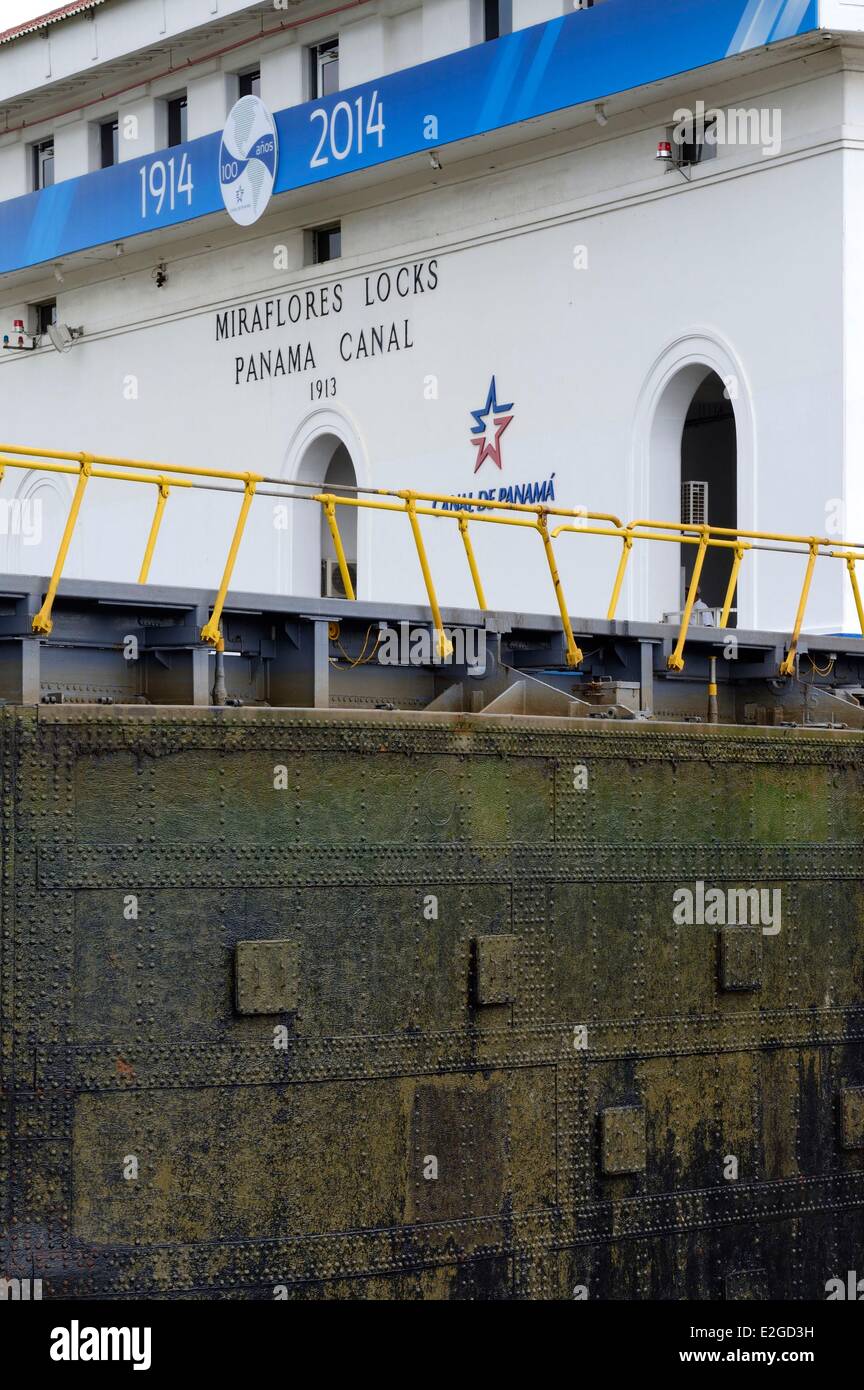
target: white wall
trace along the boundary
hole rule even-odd
[[[678,460],[653,445],[665,371],[696,358],[735,365],[740,441],[739,523],[769,530],[822,533],[831,499],[846,496],[857,518],[862,500],[856,481],[864,411],[856,386],[861,370],[857,220],[864,200],[857,154],[837,148],[844,79],[807,64],[807,80],[758,98],[784,107],[782,157],[729,148],[687,182],[656,171],[651,154],[655,131],[588,128],[558,154],[526,152],[523,162],[408,195],[397,186],[390,201],[367,207],[344,201],[345,259],[329,266],[302,268],[297,222],[237,234],[233,245],[169,255],[169,285],[157,291],[147,265],[130,273],[121,265],[60,292],[60,318],[86,327],[86,338],[62,357],[50,351],[0,361],[0,402],[8,441],[281,474],[300,466],[299,441],[312,442],[318,429],[352,442],[359,479],[376,486],[454,492],[555,476],[556,504],[614,512],[622,517],[678,515]],[[217,584],[236,512],[234,499],[173,495],[151,575],[156,582]],[[154,499],[93,483],[70,562],[83,575],[134,579]],[[491,606],[528,610],[554,607],[537,536],[477,525],[475,543]],[[360,547],[360,593],[421,602],[423,592],[406,522],[389,516],[367,526]],[[329,289],[340,283],[344,309],[280,331],[216,342],[215,314],[220,305]],[[605,614],[619,544],[572,534],[559,540],[560,563],[571,611],[591,617]],[[746,619],[789,630],[804,569],[799,558],[747,557],[740,597]],[[274,527],[273,502],[259,498],[237,569],[235,588],[288,589],[295,580],[289,534]],[[655,620],[678,600],[673,548],[649,567],[638,556],[620,614]],[[455,523],[440,518],[423,523],[442,603],[471,603],[472,593]],[[503,470],[487,461],[475,477],[470,431],[494,373],[500,402],[513,402],[514,418],[502,440]],[[235,386],[234,356],[308,341],[317,370]],[[365,277],[435,258],[439,288],[370,305]],[[412,346],[375,359],[341,361],[339,336],[408,319]],[[807,626],[834,629],[843,624],[844,567],[817,575]],[[0,562],[31,571],[50,568],[50,547],[3,553]],[[312,382],[336,378],[335,397],[311,399]],[[276,240],[290,247],[289,272],[273,271]],[[847,221],[845,268],[852,298],[843,321],[844,209]],[[21,480],[9,473],[1,494],[11,496]],[[844,321],[847,341],[847,399],[844,406]]]
[[[852,148],[844,152],[844,240],[843,263],[844,289],[844,409],[843,413],[845,462],[843,486],[837,494],[846,504],[840,513],[845,534],[853,540],[864,541],[864,475],[860,462],[864,454],[864,267],[861,262],[860,248],[864,218],[864,162],[860,149]],[[864,135],[864,75],[850,75],[847,90],[846,119],[850,136],[859,139]],[[847,589],[844,630],[855,632],[858,628],[858,620],[851,594]],[[859,574],[859,582],[864,579],[864,574]]]
[[[29,146],[17,136],[13,138],[6,137],[6,143],[0,143],[0,195],[5,198],[12,198],[24,195],[30,190]]]
[[[579,8],[565,0],[512,0],[512,21],[513,31],[560,17],[571,12],[571,8]]]
[[[305,50],[298,42],[264,52],[261,57],[261,98],[271,111],[280,110],[303,101],[305,96],[305,83],[304,66]]]
[[[162,147],[166,141],[166,123],[164,106],[147,95],[133,95],[120,100],[118,115],[118,153],[120,162],[149,154]]]
[[[339,77],[340,87],[345,88],[360,84],[382,75],[386,70],[385,46],[388,21],[381,16],[371,15],[350,23],[339,25]]]
[[[186,84],[188,136],[190,140],[223,128],[228,110],[231,104],[232,86],[231,75],[220,69],[198,76],[192,74]]]
[[[83,117],[79,117],[57,126],[54,133],[55,181],[81,176],[99,167],[99,133],[97,124]]]
[[[556,502],[564,506],[676,518],[678,478],[674,459],[665,476],[634,476],[634,413],[655,359],[675,340],[697,332],[730,346],[743,366],[755,422],[753,477],[741,481],[756,499],[750,525],[793,532],[820,529],[827,497],[842,492],[842,387],[839,344],[839,252],[840,158],[809,161],[680,196],[437,254],[439,287],[409,299],[367,308],[364,270],[299,276],[303,283],[342,283],[343,313],[289,330],[216,343],[213,311],[83,342],[65,357],[50,353],[8,364],[1,384],[5,432],[9,440],[281,474],[291,438],[316,408],[308,397],[312,379],[336,376],[334,410],[355,428],[368,458],[368,481],[377,486],[453,491],[556,476]],[[162,582],[217,583],[235,508],[226,498],[208,501],[205,515],[184,531],[191,499],[174,497],[151,577]],[[491,605],[548,610],[551,598],[538,537],[477,526],[476,546]],[[82,573],[129,578],[144,543],[148,516],[118,484],[101,522],[88,504],[77,548]],[[561,567],[573,613],[603,614],[618,555],[617,544],[570,535],[560,542]],[[422,593],[405,523],[387,516],[375,530],[364,591],[420,601]],[[236,587],[271,589],[285,579],[284,537],[272,529],[272,503],[262,501],[238,567]],[[234,385],[235,355],[309,340],[319,370],[273,380]],[[514,420],[502,441],[504,468],[487,461],[475,478],[470,411],[481,407],[494,372],[500,402],[514,402]],[[443,601],[470,602],[471,593],[454,523],[441,520],[425,523]],[[413,347],[375,360],[340,361],[339,335],[395,321],[400,337],[406,316]],[[761,567],[760,622],[787,628],[790,624],[793,563]],[[806,242],[836,249],[837,269],[802,275],[797,241],[785,235],[793,220]],[[658,570],[637,615],[653,619],[676,604],[675,577]],[[832,623],[831,593],[820,581],[814,594],[811,621]],[[65,403],[34,426],[34,403],[39,397]],[[87,295],[68,297],[63,317],[82,318]],[[587,245],[590,270],[573,270],[573,247]],[[747,228],[747,251],[728,231],[737,224]],[[138,399],[126,397],[132,379]]]
[[[864,29],[864,0],[819,0],[820,16],[820,23],[826,27],[830,27],[843,31],[856,31]]]
[[[424,0],[422,12],[422,61],[427,61],[469,47],[473,40],[471,17],[471,7],[467,0]]]

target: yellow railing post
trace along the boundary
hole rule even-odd
[[[156,507],[148,538],[142,563],[138,578],[138,583],[144,584],[147,580],[156,542],[160,529],[162,518],[169,492],[169,485],[164,482],[159,482]]]
[[[623,536],[623,548],[614,584],[607,615],[609,621],[614,619],[629,559],[633,546],[633,538],[630,534]]]
[[[221,616],[231,577],[248,515],[259,478],[253,475],[247,475],[244,490],[244,496],[228,555],[220,587],[209,622],[201,630],[201,639],[217,647],[222,635],[220,629]]]
[[[485,611],[487,607],[485,595],[477,566],[472,544],[468,529],[468,519],[461,514],[458,518],[459,530],[462,538],[480,610]]]
[[[336,516],[336,503],[333,494],[321,494],[318,499],[324,507],[325,514],[333,541],[340,572],[346,596],[350,600],[355,600],[355,594],[350,575]]]
[[[745,550],[744,546],[735,546],[733,562],[720,620],[718,627],[726,629],[737,587],[738,577]]]
[[[819,547],[819,541],[811,540],[809,547],[809,556],[802,590],[788,652],[779,669],[781,675],[790,676],[795,675],[795,662],[797,647],[804,618],[808,598]]]
[[[405,504],[432,613],[437,651],[436,660],[441,661],[446,660],[453,651],[453,645],[444,632],[440,609],[429,566],[416,512],[416,501],[412,493],[404,493]]]
[[[542,540],[565,635],[566,653],[565,661],[568,668],[576,668],[582,662],[583,654],[575,641],[552,545],[548,530],[547,513],[541,512],[538,516],[536,525]]]
[[[32,630],[48,636],[54,627],[51,616],[54,601],[69,549],[86,488],[91,474],[92,462],[91,457],[82,453],[80,457],[80,470],[68,517],[60,543],[54,567],[42,607],[32,620]]]
[[[856,557],[849,554],[846,558],[846,562],[855,601],[859,624],[863,637],[864,635],[864,605],[862,605],[862,597],[860,591],[856,570]]]
[[[699,586],[703,564],[709,541],[708,527],[702,527],[700,534],[700,540],[690,584],[687,595],[678,639],[674,650],[667,660],[667,669],[680,671],[684,669],[683,652],[692,612]]]

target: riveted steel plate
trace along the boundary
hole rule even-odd
[[[720,989],[727,991],[755,991],[760,989],[762,973],[762,926],[732,926],[724,928],[719,935],[719,973]]]
[[[646,1165],[646,1120],[644,1111],[641,1107],[632,1106],[628,1107],[611,1107],[604,1110],[601,1116],[601,1165],[604,1175],[630,1174],[644,1172]]]
[[[725,1284],[725,1295],[728,1300],[735,1301],[761,1301],[768,1297],[768,1289],[769,1283],[767,1271],[763,1269],[732,1270],[726,1277]]]
[[[516,957],[518,938],[511,935],[496,936],[481,936],[476,939],[476,995],[478,1005],[510,1004],[515,997]]]
[[[864,1149],[864,1087],[847,1088],[841,1092],[841,1118],[843,1147],[847,1149]]]
[[[272,1014],[296,1011],[299,989],[299,948],[297,942],[289,940],[258,940],[237,942],[235,960],[235,998],[237,1011],[242,1014]]]
[[[858,733],[428,713],[61,706],[0,709],[0,1040],[5,1088],[0,1113],[0,1274],[43,1278],[44,1297],[608,1299],[824,1298],[826,1282],[859,1268],[864,1239],[864,742]],[[768,921],[741,921],[744,902],[766,909]],[[257,970],[237,984],[245,954]]]

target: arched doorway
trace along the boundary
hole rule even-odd
[[[320,520],[321,544],[321,597],[347,597],[338,562],[334,539],[322,508]],[[324,478],[323,491],[338,496],[352,496],[357,484],[356,474],[349,452],[341,440],[333,453]],[[357,583],[357,508],[336,506],[336,518],[344,552],[355,595]]]
[[[359,439],[352,425],[335,412],[314,412],[298,429],[289,448],[284,477],[304,485],[296,491],[299,497],[327,491],[337,495],[353,495],[351,490],[366,482],[364,457]],[[297,595],[342,597],[344,591],[334,543],[323,508],[320,504],[298,500],[290,502],[291,516],[285,537],[286,553],[280,563],[280,587]],[[336,507],[336,517],[356,597],[368,591],[368,538],[365,524],[366,514],[354,507]]]
[[[756,436],[752,397],[742,363],[731,346],[712,333],[698,331],[676,339],[655,360],[640,392],[634,416],[629,478],[630,515],[664,521],[681,521],[682,482],[708,482],[709,521],[754,529],[758,526],[756,503]],[[634,547],[629,616],[651,621],[681,610],[684,574],[691,573],[692,556],[682,565],[682,550],[695,551],[695,547],[641,542]],[[759,570],[756,557],[749,556],[742,569],[736,604],[738,626],[756,627]],[[722,604],[731,566],[731,551],[712,559],[703,600]]]
[[[727,388],[715,372],[709,371],[693,395],[683,425],[680,450],[681,496],[681,522],[698,525],[707,523],[732,529],[737,525],[737,437],[734,410]],[[701,601],[710,609],[722,610],[731,568],[732,552],[718,548],[707,551],[699,583]],[[681,607],[690,585],[698,548],[691,544],[681,544]],[[732,612],[729,625],[734,627],[738,616]]]

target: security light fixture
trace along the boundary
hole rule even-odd
[[[23,319],[15,319],[13,323],[11,338],[9,332],[3,335],[2,344],[3,350],[24,351],[31,351],[37,345],[30,335],[25,334]],[[29,337],[29,342],[24,340]]]

